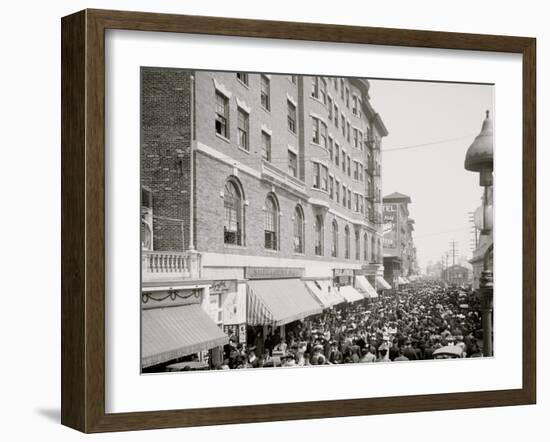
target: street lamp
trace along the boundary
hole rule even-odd
[[[483,122],[481,131],[476,137],[470,146],[466,154],[464,166],[466,170],[480,173],[480,186],[484,188],[483,201],[482,199],[481,235],[487,235],[491,234],[493,226],[492,205],[488,200],[488,189],[493,186],[493,124],[487,109],[486,116]],[[493,250],[493,244],[491,244],[485,252],[483,259],[483,270],[480,279],[479,289],[478,289],[481,300],[482,309],[483,339],[483,354],[486,356],[493,356],[492,316],[493,312],[493,273],[488,264],[488,259]]]

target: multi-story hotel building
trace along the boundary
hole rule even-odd
[[[409,282],[408,278],[412,276],[414,278],[418,272],[415,248],[412,233],[414,230],[414,221],[410,216],[408,205],[411,203],[411,198],[407,195],[397,192],[388,195],[383,198],[383,215],[385,227],[383,237],[384,259],[384,278],[395,287]]]
[[[373,288],[380,288],[383,281],[381,179],[381,139],[388,133],[381,119],[369,102],[369,81],[364,79],[199,71],[157,68],[142,68],[142,140],[141,144],[143,277],[142,284],[143,330],[143,366],[153,366],[224,343],[217,330],[193,331],[179,325],[162,333],[162,321],[150,307],[178,306],[180,312],[190,312],[188,304],[199,306],[217,326],[243,343],[256,344],[252,327],[273,327],[284,335],[284,325],[321,311],[336,303],[377,295]],[[162,337],[169,333],[194,335],[184,349]],[[195,317],[201,313],[186,313]]]

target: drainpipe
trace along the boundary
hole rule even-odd
[[[191,74],[190,79],[190,149],[190,180],[189,209],[189,250],[191,251],[195,251],[194,236],[194,149],[195,137],[194,114],[195,78],[193,74]]]

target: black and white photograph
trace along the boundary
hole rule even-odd
[[[141,139],[141,373],[300,367],[493,357],[493,176],[494,84],[485,84],[247,72],[206,71],[183,68],[141,67]]]

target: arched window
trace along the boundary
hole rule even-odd
[[[338,225],[336,221],[337,220],[333,220],[332,225],[332,248],[331,253],[332,257],[337,257],[338,255]]]
[[[314,227],[315,233],[315,254],[318,256],[323,256],[324,231],[324,226],[323,219],[321,215],[317,215],[315,218],[315,223]]]
[[[294,253],[304,253],[304,216],[302,208],[298,205],[296,205],[294,213]]]
[[[376,244],[374,236],[372,236],[371,239],[371,262],[377,262],[376,251]]]
[[[368,237],[366,232],[364,235],[364,241],[363,239],[364,246],[363,244],[364,250],[364,261],[368,262]]]
[[[237,182],[233,179],[229,179],[226,183],[224,190],[224,244],[242,245],[244,244],[243,239],[243,195]]]
[[[276,198],[273,194],[269,194],[265,201],[264,233],[265,239],[265,245],[264,243],[265,249],[278,250],[278,237],[279,213],[278,204]]]
[[[360,260],[360,233],[357,229],[355,232],[355,258],[356,260]]]
[[[345,258],[348,259],[350,258],[350,231],[349,226],[346,225],[345,230]]]

